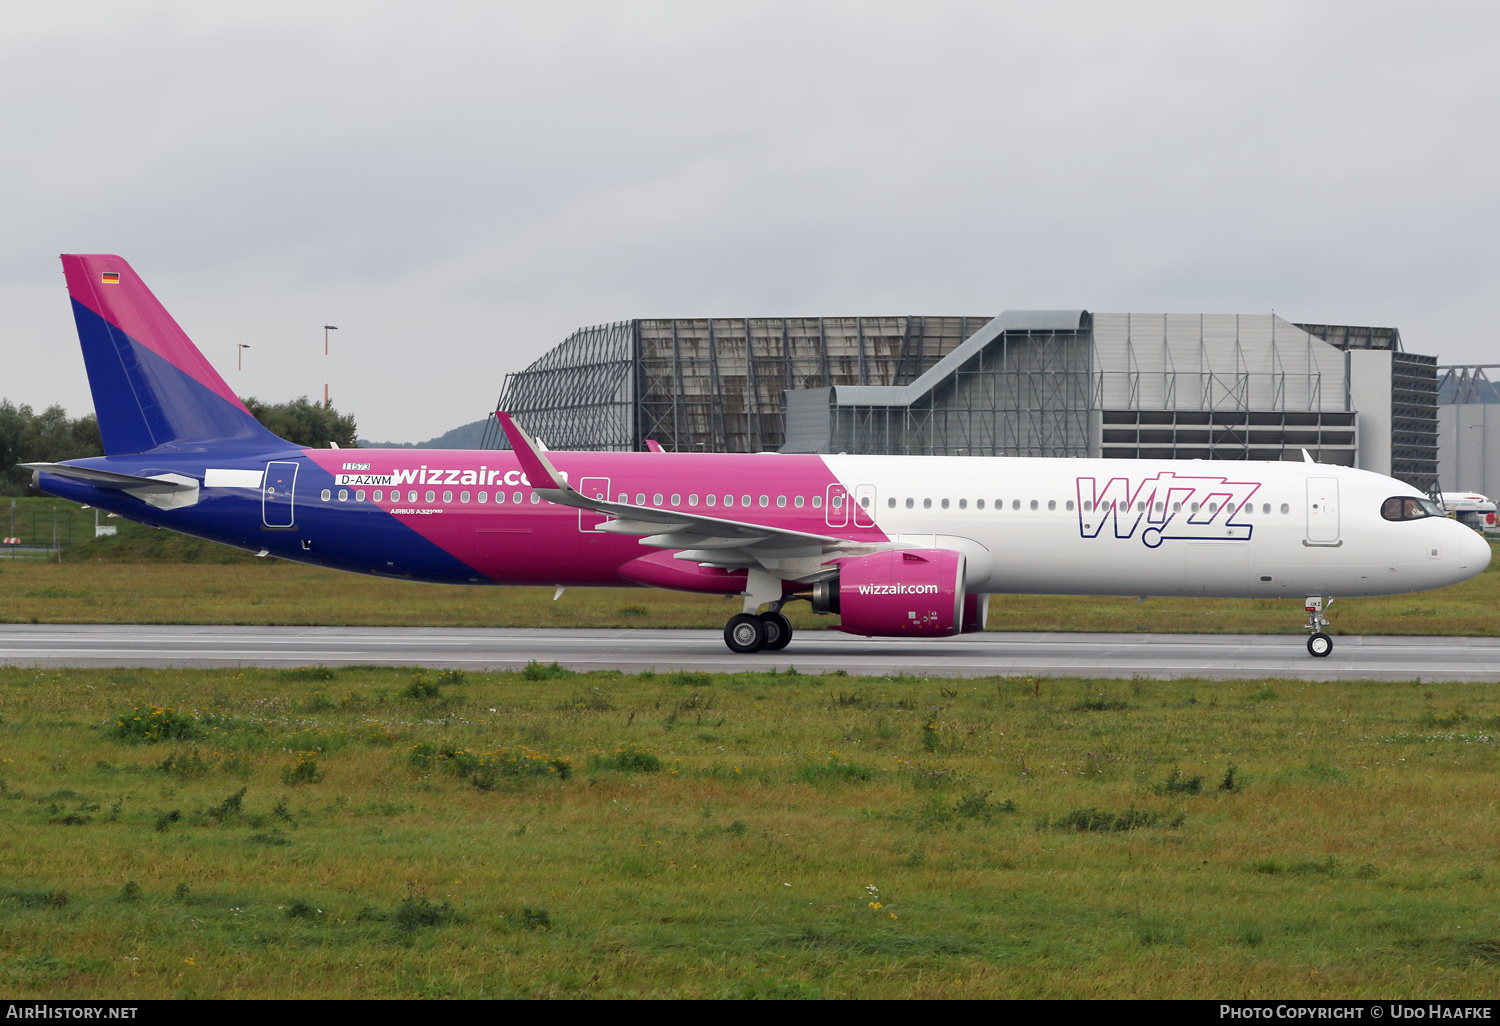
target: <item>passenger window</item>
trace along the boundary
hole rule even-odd
[[[1073,511],[1075,505],[1073,500],[1068,500],[1066,503],[1066,511]]]
[[[764,495],[759,496],[759,505],[761,508],[765,508],[769,506],[769,500],[768,496],[763,494]]]
[[[408,491],[408,502],[414,504],[418,501],[418,493],[414,490]]]
[[[645,493],[637,493],[635,499],[635,504],[639,506],[645,506]]]
[[[483,491],[477,492],[477,501],[481,504],[487,503],[488,499],[488,493]]]
[[[893,497],[888,497],[888,508],[896,508],[896,499]]]
[[[1263,503],[1262,510],[1263,514],[1268,515],[1271,513],[1271,504],[1267,503]]]
[[[798,495],[794,497],[794,506],[797,508],[803,508],[805,500],[803,495]]]
[[[505,493],[498,491],[495,494],[495,500],[496,504],[503,504],[505,501]]]
[[[787,505],[787,498],[783,495],[777,496],[777,504],[778,508],[785,508]]]
[[[424,501],[430,504],[436,501],[435,497],[436,493],[432,490],[426,490]]]
[[[711,507],[715,506],[717,498],[716,494],[709,494],[705,496],[705,502],[707,506]]]
[[[373,501],[380,502],[383,500],[383,490],[376,489],[372,495]]]
[[[1160,513],[1164,511],[1164,503],[1160,501],[1156,501],[1154,505],[1154,512]]]
[[[465,491],[460,493],[460,503],[467,504],[470,502],[471,496],[469,492]]]
[[[949,509],[949,499],[943,498],[941,501],[941,508],[945,509]]]
[[[1086,500],[1083,504],[1083,512],[1092,512],[1093,506],[1092,502]]]
[[[662,493],[655,493],[653,496],[653,505],[657,506],[661,506],[664,498]]]
[[[1145,512],[1147,503],[1144,501],[1139,501],[1137,504],[1137,512]]]
[[[982,510],[985,508],[985,500],[979,498],[976,502],[976,508]]]
[[[451,504],[453,500],[453,491],[445,491],[443,494],[443,502],[446,504]]]
[[[541,501],[539,494],[533,491],[530,495],[530,502],[533,504],[539,504]]]
[[[1049,511],[1056,511],[1056,500],[1048,500],[1047,507]]]
[[[905,501],[905,506],[908,510],[914,508],[914,498],[908,497]]]
[[[349,494],[347,489],[340,489],[338,495],[339,501],[344,502],[348,500],[348,494]]]
[[[1180,512],[1182,507],[1181,502],[1174,502],[1173,505],[1172,510],[1174,514]]]
[[[1021,503],[1019,499],[1015,499],[1017,500],[1012,500],[1012,510],[1019,510],[1021,507]]]
[[[523,503],[523,492],[517,491],[512,494],[512,501],[517,504]],[[622,501],[625,501],[625,497],[621,496]]]
[[[967,508],[967,499],[960,499],[958,504],[960,509],[964,509]]]
[[[734,504],[734,499],[732,495],[724,495],[724,505],[731,508]],[[745,504],[750,504],[747,496]]]
[[[1283,502],[1280,507],[1280,512],[1284,515],[1289,514],[1290,510],[1289,504]]]
[[[681,505],[681,495],[677,493],[673,493],[670,501],[672,506],[676,507]]]
[[[814,495],[811,500],[811,504],[814,509],[821,508],[822,500],[821,496]]]
[[[688,503],[690,507],[696,507],[698,504],[698,497],[696,493],[691,493],[688,497]]]
[[[1217,513],[1219,506],[1217,503],[1209,503],[1209,509],[1210,513]]]
[[[1037,510],[1039,507],[1039,501],[1034,499],[1030,501],[1030,510]]]
[[[331,491],[328,489],[323,489],[321,493],[321,499],[326,502],[331,500]]]
[[[741,498],[741,505],[748,508],[752,505],[752,498],[748,495],[743,495]]]
[[[1190,505],[1190,512],[1195,514],[1199,512],[1200,508],[1200,504],[1195,502]]]

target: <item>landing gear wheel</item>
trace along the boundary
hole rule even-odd
[[[778,651],[786,647],[792,636],[792,628],[788,619],[782,614],[778,612],[769,612],[760,617],[764,625],[766,638],[764,645],[765,650],[772,651]]]
[[[756,652],[765,647],[767,640],[767,631],[765,623],[760,617],[749,614],[739,614],[729,620],[724,631],[725,643],[732,652],[743,654]]]
[[[1333,647],[1333,641],[1329,635],[1320,631],[1311,635],[1307,642],[1307,648],[1310,654],[1315,657],[1325,657],[1329,655]]]

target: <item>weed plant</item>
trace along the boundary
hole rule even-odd
[[[0,670],[0,821],[9,842],[0,892],[0,980],[16,998],[656,996],[719,997],[1487,997],[1500,981],[1500,933],[1494,919],[1493,796],[1500,791],[1500,704],[1481,687],[1435,683],[957,680],[793,674],[573,674],[537,664],[531,672],[452,675],[414,668],[327,668],[331,678],[293,679],[276,670]],[[416,675],[440,689],[436,697],[401,697]]]

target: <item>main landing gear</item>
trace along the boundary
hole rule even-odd
[[[1303,629],[1313,632],[1308,639],[1306,648],[1313,657],[1327,657],[1333,649],[1333,640],[1322,628],[1329,626],[1329,621],[1322,615],[1324,610],[1331,605],[1334,600],[1323,596],[1308,596],[1305,603],[1305,611],[1309,618]]]
[[[792,628],[787,618],[774,608],[765,614],[742,613],[731,618],[727,623],[724,634],[726,644],[731,651],[743,654],[764,650],[775,651],[785,648],[792,638]]]

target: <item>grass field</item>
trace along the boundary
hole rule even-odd
[[[446,996],[1079,997],[1485,997],[1500,985],[1500,826],[1500,702],[1489,689],[1463,685],[1269,682],[853,679],[849,677],[571,674],[534,666],[524,673],[448,676],[406,668],[281,671],[0,671],[0,979],[12,997]]]
[[[147,531],[112,546],[81,546],[77,553],[65,552],[62,563],[0,558],[0,622],[286,624],[518,627],[720,627],[739,606],[718,598],[640,589],[571,589],[556,603],[551,588],[490,588],[428,585],[366,577],[278,561],[259,560],[238,551],[165,532]],[[1301,634],[1301,595],[1291,600],[1191,599],[1091,597],[996,596],[990,601],[990,630]],[[1479,636],[1500,634],[1500,562],[1497,558],[1478,578],[1440,591],[1383,598],[1339,599],[1331,610],[1333,633]],[[835,622],[798,601],[786,609],[797,629],[813,629]]]

